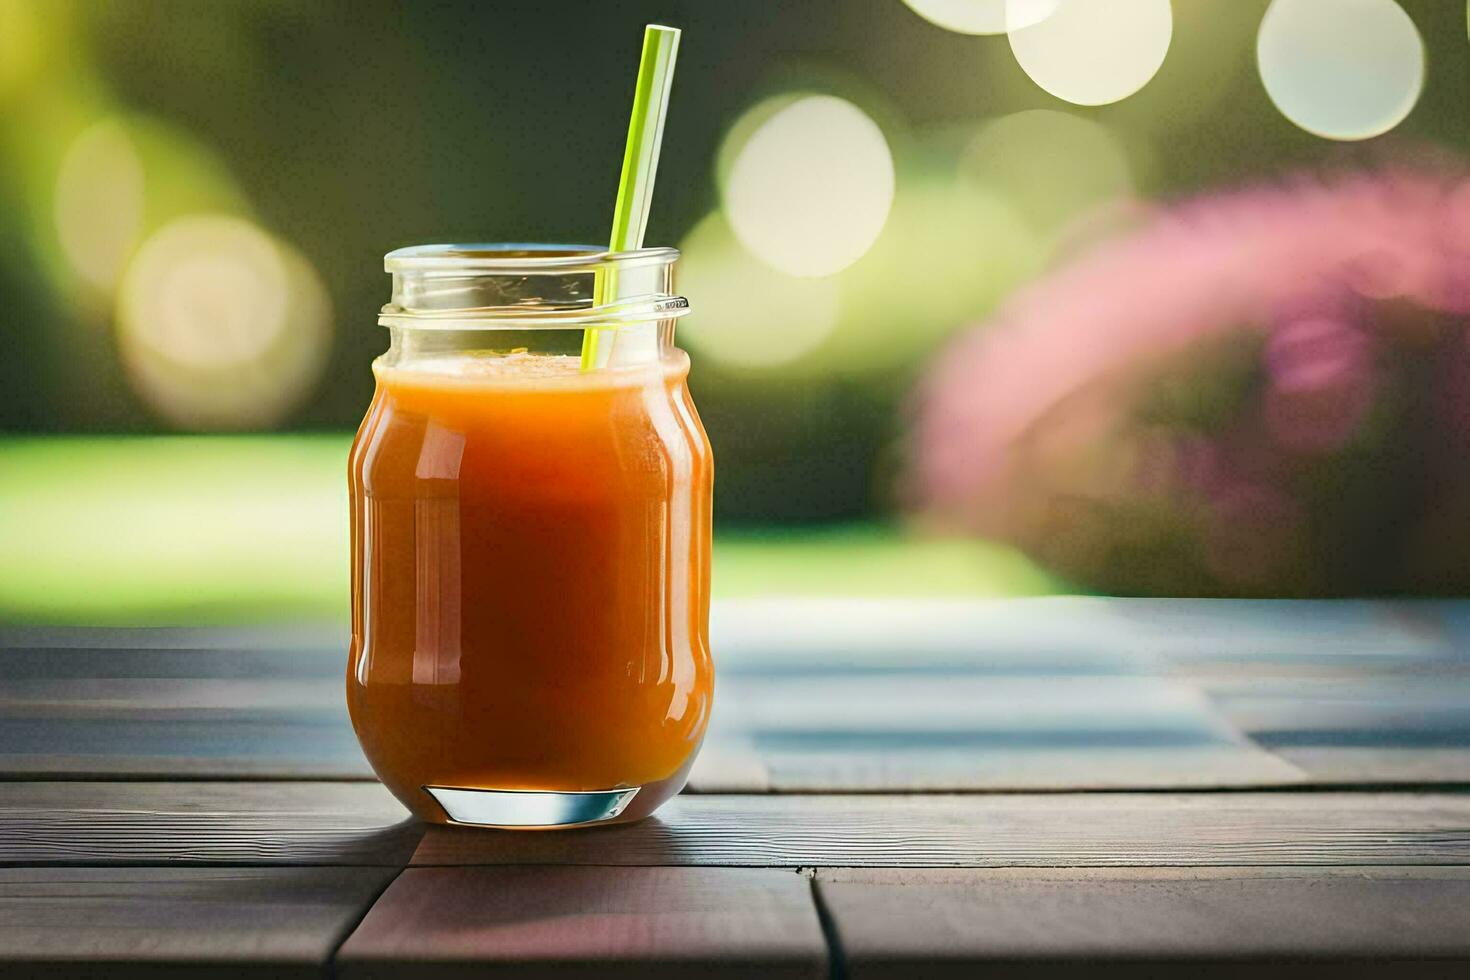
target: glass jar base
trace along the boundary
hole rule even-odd
[[[587,826],[612,821],[623,815],[642,787],[621,788],[603,791],[568,792],[477,789],[455,787],[425,786],[424,790],[440,805],[449,824],[502,829],[545,829]]]
[[[441,778],[443,783],[401,784],[384,779],[385,784],[416,817],[429,823],[461,827],[512,830],[551,830],[601,827],[638,822],[653,813],[684,789],[698,750],[698,745],[679,768],[666,778],[604,790],[589,791],[549,789],[502,789],[491,780]]]

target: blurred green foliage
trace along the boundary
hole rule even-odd
[[[722,521],[865,520],[893,511],[892,476],[913,378],[954,331],[993,312],[1009,293],[1128,219],[1126,194],[1149,200],[1308,169],[1467,149],[1470,137],[1463,101],[1470,74],[1458,4],[1403,0],[1430,49],[1421,102],[1394,134],[1359,146],[1327,143],[1296,128],[1273,109],[1254,71],[1254,34],[1268,0],[1176,0],[1173,46],[1158,76],[1133,98],[1094,110],[1065,105],[1030,83],[1001,38],[953,35],[919,18],[899,0],[765,0],[720,4],[683,0],[402,4],[396,0],[0,0],[0,320],[7,350],[0,359],[0,432],[156,432],[166,428],[121,367],[111,298],[67,267],[54,222],[57,172],[77,137],[104,120],[120,120],[136,144],[144,172],[144,230],[201,206],[248,216],[303,254],[330,288],[336,329],[326,371],[283,425],[290,430],[348,430],[356,423],[372,389],[368,363],[386,342],[373,317],[388,293],[380,256],[393,247],[436,239],[598,241],[606,236],[641,25],[672,22],[685,31],[648,241],[678,245],[719,208],[719,172],[752,124],[743,114],[784,92],[829,92],[853,101],[881,125],[895,156],[899,195],[885,236],[840,279],[841,327],[798,366],[772,371],[697,356],[692,385],[719,456],[717,504]],[[1038,108],[1097,123],[1097,130],[996,125],[1003,117]],[[975,146],[1021,147],[1014,158],[974,158]],[[1077,182],[1093,162],[1116,175],[1098,183]],[[688,336],[698,338],[701,297],[694,293]],[[947,194],[962,183],[968,204]]]
[[[685,28],[648,242],[684,245],[693,313],[682,328],[695,362],[691,383],[718,456],[716,513],[725,528],[779,522],[870,522],[773,536],[735,532],[720,544],[720,590],[801,591],[816,581],[855,591],[1035,592],[1056,584],[1011,552],[933,542],[919,545],[886,522],[898,508],[894,485],[914,380],[956,331],[991,315],[1012,293],[1133,220],[1151,202],[1298,172],[1462,153],[1470,147],[1470,60],[1458,3],[1401,0],[1430,49],[1423,98],[1398,130],[1365,144],[1327,144],[1277,114],[1255,73],[1254,37],[1268,0],[1176,0],[1173,43],[1162,69],[1137,96],[1093,110],[1062,103],[1025,78],[1002,37],[967,37],[935,28],[897,0],[624,0],[452,0],[412,4],[389,0],[0,0],[0,431],[13,436],[164,432],[170,428],[126,368],[106,261],[87,279],[69,257],[61,227],[97,206],[97,228],[109,228],[110,195],[58,194],[69,158],[83,192],[98,161],[70,157],[82,136],[115,125],[142,171],[139,227],[111,243],[122,261],[170,219],[203,210],[244,217],[303,255],[332,294],[332,346],[325,367],[280,428],[333,435],[175,442],[11,439],[0,452],[0,615],[223,618],[262,608],[333,614],[344,603],[340,454],[373,389],[368,364],[386,345],[374,315],[388,294],[380,257],[393,247],[427,241],[602,241],[607,233],[641,26],[655,20]],[[868,254],[832,279],[839,322],[800,359],[770,367],[724,359],[700,329],[760,330],[777,345],[794,327],[733,279],[719,189],[744,139],[791,93],[826,93],[848,99],[880,125],[894,159],[897,190],[888,226]],[[1210,411],[1207,388],[1168,396]]]

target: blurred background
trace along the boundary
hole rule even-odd
[[[759,0],[747,2],[388,2],[384,0],[0,0],[0,620],[134,623],[337,617],[347,610],[345,451],[372,391],[369,361],[387,346],[375,314],[389,293],[382,253],[419,241],[605,241],[643,24],[658,21],[685,29],[648,242],[683,248],[681,287],[696,311],[679,328],[695,364],[692,387],[717,455],[716,594],[1023,595],[1058,591],[1171,595],[1465,594],[1470,578],[1470,214],[1467,11],[1455,0]]]

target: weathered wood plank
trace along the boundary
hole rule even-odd
[[[1422,662],[1464,660],[1470,652],[1462,638],[1470,635],[1470,604],[1462,602],[1393,602],[1350,600],[1228,600],[1047,597],[1026,599],[820,599],[786,598],[727,601],[711,609],[712,642],[717,656],[742,667],[799,672],[815,664],[910,664],[945,669],[977,660],[1026,673],[1151,673],[1161,664],[1199,668],[1214,663],[1381,666],[1404,666]]]
[[[686,793],[762,793],[770,791],[771,783],[769,768],[751,740],[738,735],[713,735],[707,738],[692,768]]]
[[[19,630],[22,639],[58,644],[0,651],[0,775],[28,778],[168,778],[174,776],[237,778],[372,778],[347,719],[342,693],[345,650],[291,648],[292,632],[275,630],[53,630]],[[98,648],[95,642],[117,641],[117,648]]]
[[[1265,669],[1281,665],[1305,667],[1397,668],[1438,661],[1445,662],[1465,659],[1448,630],[1444,610],[1446,604],[1371,600],[1305,600],[1171,599],[1101,599],[1116,617],[1116,625],[1152,655],[1172,665],[1196,669],[1211,665],[1248,664]],[[1064,615],[1074,611],[1060,606],[1053,612]]]
[[[765,679],[739,675],[722,682],[710,734],[691,781],[702,792],[1051,789],[1194,788],[1289,785],[1306,779],[1299,770],[1237,735],[1197,691],[1156,678],[840,674]],[[340,678],[282,680],[174,678],[27,679],[0,681],[0,773],[31,778],[132,777],[372,778],[345,714]]]
[[[1447,975],[1470,964],[1470,868],[1359,867],[1334,869],[1258,868],[1002,870],[821,870],[816,883],[851,978],[970,977],[987,967],[1037,974],[1064,971],[1134,975],[1143,966],[1174,966],[1191,975],[1210,966],[1236,975],[1245,970],[1328,976],[1345,967],[1376,965],[1397,974],[1416,963],[1424,973]]]
[[[1222,716],[1250,738],[1303,771],[1307,779],[1316,784],[1464,784],[1470,781],[1470,669],[1440,669],[1433,674],[1388,672],[1316,677],[1253,676],[1206,680],[1202,685]]]
[[[107,652],[89,651],[80,663],[63,664],[62,677],[5,674],[0,681],[0,773],[28,778],[85,777],[167,778],[179,775],[213,777],[372,779],[372,773],[357,744],[344,704],[341,658],[335,657],[331,676],[301,675],[299,664],[281,677],[241,677],[226,655],[220,662],[193,663],[170,652],[164,664],[139,664],[159,656],[147,651],[122,650]],[[153,668],[176,671],[180,676],[146,676]],[[76,676],[91,664],[98,676]],[[199,676],[217,668],[225,673],[222,677]],[[11,667],[6,654],[0,654],[0,667]]]
[[[1267,786],[1301,782],[1302,773],[1235,734],[1195,690],[1157,678],[1138,676],[1051,676],[845,673],[836,666],[826,675],[771,677],[737,675],[722,682],[709,740],[691,780],[696,791],[806,791]],[[295,778],[372,778],[345,716],[339,676],[327,678],[29,677],[0,679],[0,772],[32,778],[213,776]],[[122,674],[135,651],[116,651],[109,666]]]
[[[714,868],[597,868],[440,868],[407,870],[394,882],[343,946],[337,958],[337,975],[353,980],[509,975],[519,977],[562,976],[574,971],[605,977],[826,977],[826,948],[807,879],[787,870]]]
[[[1070,750],[1060,747],[948,746],[927,751],[909,746],[885,746],[871,742],[845,750],[817,751],[763,751],[761,756],[771,788],[782,793],[1044,791],[1219,789],[1304,785],[1311,781],[1289,760],[1248,745],[1129,748],[1080,745]]]
[[[569,834],[500,834],[430,827],[415,853],[413,865],[590,864],[616,865],[837,866],[1044,866],[1470,864],[1470,796],[1455,794],[1278,793],[977,795],[959,796],[681,796],[644,823]]]
[[[849,674],[834,666],[826,675],[772,677],[739,675],[721,683],[711,728],[710,745],[746,744],[769,775],[769,786],[780,792],[903,791],[1255,787],[1300,784],[1306,780],[1301,771],[1240,736],[1196,688],[1156,677],[1133,676],[934,674]]]
[[[1454,603],[1160,601],[1062,598],[1029,601],[771,599],[717,603],[713,627],[721,681],[706,751],[691,777],[694,792],[820,792],[1248,788],[1307,784],[1464,783],[1468,733],[1462,707],[1470,697],[1470,659],[1458,638],[1467,607]],[[332,629],[141,630],[0,630],[0,715],[0,778],[210,778],[371,779],[343,709],[341,690],[345,638]]]
[[[1349,661],[1406,663],[1427,658],[1470,659],[1470,603],[1459,601],[1428,602],[1142,599],[1079,597],[996,600],[863,597],[848,599],[779,598],[716,601],[711,616],[713,646],[730,670],[801,671],[841,658],[853,667],[870,664],[883,671],[898,663],[913,669],[947,668],[981,661],[998,672],[1108,674],[1147,671],[1159,657],[1182,661]],[[346,630],[338,624],[265,628],[118,628],[0,627],[0,650],[272,651],[346,656]]]
[[[364,759],[344,711],[329,714],[285,717],[273,712],[221,713],[216,720],[82,717],[0,718],[0,773],[13,777],[167,778],[181,776],[227,778],[372,779],[371,770]]]
[[[346,646],[339,650],[274,648],[273,633],[261,631],[256,641],[261,645],[215,648],[98,646],[0,648],[0,659],[6,681],[177,678],[271,680],[304,678],[340,681],[345,676]]]
[[[40,717],[111,718],[125,711],[128,717],[152,720],[202,720],[236,714],[268,715],[280,720],[322,712],[340,713],[343,702],[343,678],[334,674],[331,678],[278,677],[251,679],[202,677],[90,678],[18,678],[0,675],[0,715],[9,718]]]
[[[412,853],[423,830],[385,789],[372,783],[249,782],[116,782],[0,783],[0,865],[295,864],[403,866]]]
[[[872,674],[978,671],[992,676],[1054,674],[1101,676],[1151,673],[1156,660],[1130,635],[1116,600],[1068,597],[1033,600],[899,599],[865,598],[762,598],[714,602],[711,611],[711,644],[722,675],[798,676],[835,670]]]
[[[1273,752],[1305,773],[1313,784],[1372,784],[1376,785],[1407,784],[1418,786],[1441,784],[1462,786],[1470,785],[1470,748],[1330,746],[1290,746],[1274,747]]]
[[[132,755],[111,753],[58,755],[46,754],[0,754],[0,780],[154,780],[180,779],[197,780],[227,780],[242,779],[308,781],[321,780],[371,782],[375,779],[365,762],[305,757],[254,758],[244,754],[203,756]]]
[[[1231,723],[1251,736],[1275,745],[1352,744],[1399,745],[1470,745],[1470,669],[1440,672],[1431,676],[1403,676],[1388,672],[1347,677],[1286,679],[1269,676],[1210,682],[1202,685],[1218,709]]]
[[[157,976],[162,972],[192,976],[321,976],[335,949],[396,872],[386,868],[273,868],[50,868],[0,869],[0,974],[69,977]]]

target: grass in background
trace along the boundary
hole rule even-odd
[[[139,623],[239,622],[269,616],[296,619],[342,616],[346,602],[345,438],[334,436],[179,437],[30,439],[0,442],[0,618],[12,621]]]
[[[279,620],[345,619],[347,612],[347,526],[345,476],[348,439],[341,435],[275,436],[0,439],[0,621],[85,624],[205,624]],[[824,528],[775,528],[717,533],[714,576],[716,597],[780,594],[829,595],[1031,595],[1058,591],[1059,584],[1009,547],[958,540],[917,538],[881,524]]]
[[[822,527],[775,527],[716,532],[713,586],[717,597],[786,594],[790,595],[991,596],[1042,595],[1063,591],[1063,585],[1013,548],[995,543],[954,538],[920,537],[885,524],[851,524]]]

